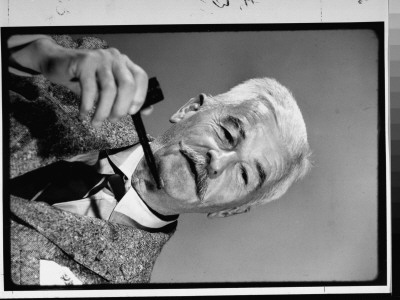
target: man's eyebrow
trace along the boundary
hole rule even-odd
[[[256,159],[255,163],[259,179],[259,181],[257,185],[256,190],[260,188],[264,183],[266,179],[266,173],[263,167],[259,161],[257,160]]]
[[[227,116],[226,119],[226,121],[232,124],[239,132],[239,133],[243,140],[244,139],[246,138],[246,134],[244,129],[244,125],[242,121],[238,118],[234,116]]]

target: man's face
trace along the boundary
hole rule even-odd
[[[198,112],[195,106],[189,107],[169,130],[154,142],[152,146],[160,177],[163,183],[163,188],[158,190],[143,158],[135,173],[133,181],[143,198],[154,201],[176,213],[191,212],[213,212],[246,204],[256,192],[265,185],[272,172],[276,171],[282,164],[280,160],[275,124],[264,105],[258,102],[244,101],[233,104],[212,105],[216,100],[208,98],[204,102],[202,109]]]

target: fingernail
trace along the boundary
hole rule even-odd
[[[129,114],[131,115],[136,113],[137,111],[137,106],[135,105],[133,106],[129,109]]]
[[[148,116],[149,115],[153,112],[154,108],[153,105],[150,106],[140,111],[142,115]]]

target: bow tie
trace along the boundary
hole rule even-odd
[[[120,201],[125,194],[126,190],[125,189],[125,183],[121,175],[119,174],[114,174],[110,175],[104,175],[104,177],[102,181],[88,192],[86,197],[84,196],[85,198],[95,194],[104,188],[107,188],[114,196],[117,201]]]

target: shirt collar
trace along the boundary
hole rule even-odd
[[[175,218],[167,220],[163,220],[154,213],[149,208],[139,196],[134,188],[130,184],[132,176],[137,166],[143,157],[144,155],[142,147],[140,144],[133,146],[116,153],[107,155],[109,158],[122,173],[126,176],[127,182],[127,192],[117,205],[113,211],[124,215],[138,223],[145,228],[161,228],[176,221],[178,214]]]
[[[129,180],[132,176],[137,166],[143,157],[144,155],[142,145],[138,144],[113,154],[109,154],[109,151],[106,151],[110,159]]]

